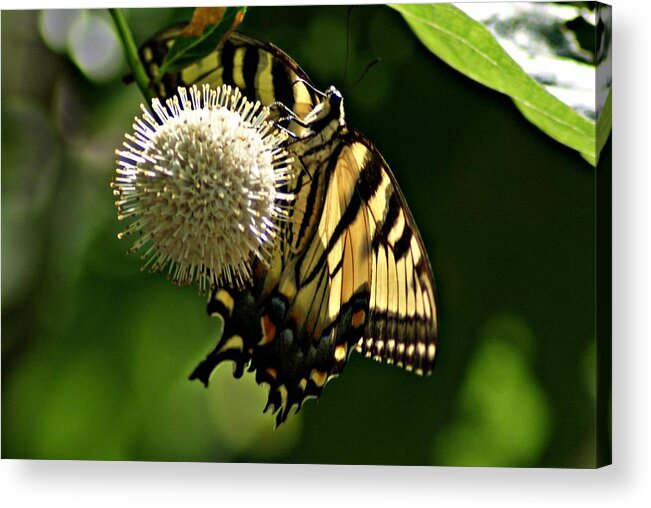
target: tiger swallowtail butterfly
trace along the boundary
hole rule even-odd
[[[157,93],[162,98],[172,95],[178,86],[208,83],[212,88],[225,84],[239,88],[248,99],[259,101],[277,111],[275,121],[294,134],[287,147],[301,170],[289,186],[296,198],[287,227],[283,230],[280,247],[270,266],[254,263],[254,285],[242,291],[226,287],[213,288],[208,304],[208,313],[223,319],[223,333],[216,346],[194,370],[189,379],[198,379],[207,387],[212,372],[222,361],[233,360],[235,378],[241,377],[245,369],[254,372],[257,383],[267,383],[270,388],[266,410],[276,413],[276,426],[285,421],[292,406],[298,411],[308,397],[319,397],[326,382],[341,373],[353,348],[366,356],[427,375],[433,367],[437,343],[437,313],[434,282],[426,250],[398,184],[381,154],[362,134],[346,125],[342,96],[333,86],[321,94],[298,64],[276,46],[233,32],[214,52],[182,70],[161,76]],[[180,28],[171,29],[149,40],[139,50],[149,76],[153,78]]]

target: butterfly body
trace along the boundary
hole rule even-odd
[[[346,125],[342,95],[332,86],[324,94],[316,91],[298,65],[274,46],[235,34],[207,61],[166,79],[185,85],[207,82],[217,85],[224,83],[238,86],[248,97],[272,106],[280,101],[291,114],[285,119],[279,110],[276,120],[294,134],[287,147],[295,159],[297,176],[287,188],[295,197],[292,214],[283,231],[281,245],[269,266],[254,262],[254,285],[242,291],[226,287],[213,290],[207,312],[224,320],[223,333],[218,344],[190,375],[207,385],[212,372],[224,360],[234,361],[234,375],[239,378],[246,369],[255,372],[256,382],[270,385],[267,407],[277,411],[276,423],[283,423],[294,406],[298,411],[306,398],[319,396],[326,382],[342,372],[352,350],[424,374],[431,372],[436,351],[437,325],[434,283],[426,251],[411,215],[395,179],[379,152],[362,134]],[[144,47],[150,52],[160,51],[160,40],[156,48]]]

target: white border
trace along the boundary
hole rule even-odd
[[[650,415],[651,359],[650,300],[651,274],[651,166],[649,159],[649,60],[651,7],[641,0],[612,0],[614,11],[614,121],[613,248],[614,394],[613,399],[614,465],[600,471],[444,468],[211,464],[14,461],[0,462],[0,497],[5,506],[108,507],[137,504],[173,507],[201,504],[208,506],[231,506],[226,503],[313,507],[328,506],[406,506],[559,507],[651,506],[651,419]],[[18,2],[0,1],[1,9],[53,7],[49,2],[25,0]],[[206,5],[225,2],[139,1],[138,6]],[[105,7],[107,2],[67,2],[56,7]],[[128,1],[112,1],[111,6],[134,6]],[[250,5],[281,2],[245,2]]]

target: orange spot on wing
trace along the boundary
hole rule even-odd
[[[257,263],[254,268],[254,274],[255,278],[262,278],[268,269],[263,263]]]
[[[263,345],[267,344],[271,342],[275,339],[276,330],[276,326],[269,318],[265,313],[261,319],[261,324],[262,328],[263,336],[258,345]]]
[[[363,310],[357,310],[352,316],[352,323],[353,328],[357,328],[363,325],[365,321],[365,311]]]
[[[276,380],[277,376],[277,372],[275,368],[270,367],[265,370],[265,371],[269,376],[275,380]]]

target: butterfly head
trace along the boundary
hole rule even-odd
[[[328,116],[332,119],[337,118],[339,125],[344,125],[344,115],[343,98],[337,87],[331,86],[326,90],[324,101],[325,106],[328,110]]]
[[[309,114],[305,117],[304,122],[311,127],[312,134],[322,132],[327,129],[330,132],[336,132],[341,127],[345,125],[344,115],[343,98],[340,92],[334,86],[330,86],[325,93],[319,92],[322,101],[316,105]]]

